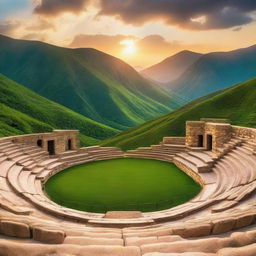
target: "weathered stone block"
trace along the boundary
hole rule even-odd
[[[236,221],[235,228],[236,229],[237,229],[248,226],[252,224],[254,222],[255,218],[254,214],[250,213],[252,214],[246,214],[238,217]]]
[[[236,221],[235,219],[231,218],[229,219],[219,220],[213,221],[213,225],[212,234],[219,234],[224,233],[230,231],[234,228]]]
[[[190,225],[185,228],[185,233],[184,231],[183,237],[197,237],[206,236],[210,235],[212,227],[210,224],[201,224],[196,225],[196,224],[194,225]]]
[[[4,235],[21,238],[30,238],[31,236],[30,228],[29,225],[22,223],[11,221],[1,221],[1,231]]]
[[[34,227],[33,230],[33,238],[34,240],[46,243],[55,244],[59,244],[63,243],[64,240],[66,235],[65,234],[63,231],[59,230],[53,230],[41,227]]]

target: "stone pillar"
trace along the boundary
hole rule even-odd
[[[200,135],[204,135],[205,131],[205,122],[203,121],[187,121],[186,124],[186,146],[191,147],[198,147],[199,140],[198,136]]]
[[[231,139],[232,135],[232,127],[230,124],[220,123],[206,123],[205,128],[205,135],[207,138],[207,135],[212,135],[212,150],[213,152],[217,150],[217,148],[223,148],[224,144],[228,142]]]

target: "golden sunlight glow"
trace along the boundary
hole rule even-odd
[[[195,18],[193,18],[189,19],[193,22],[197,23],[204,24],[207,20],[206,16],[202,16]]]
[[[123,54],[128,56],[133,55],[136,51],[135,41],[131,39],[126,39],[128,40],[124,40],[119,43],[124,46],[123,53]]]

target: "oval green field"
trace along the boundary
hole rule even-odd
[[[55,202],[66,207],[84,211],[104,213],[104,212],[114,210],[137,210],[145,212],[161,210],[169,208],[183,203],[194,197],[200,192],[201,188],[194,180],[171,163],[149,159],[123,158],[93,162],[88,163],[71,167],[60,172],[53,176],[45,183],[44,188],[49,197]]]

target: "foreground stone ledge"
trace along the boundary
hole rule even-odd
[[[8,236],[22,238],[31,238],[31,234],[29,225],[26,224],[13,221],[1,221],[0,225],[1,229],[1,233]]]
[[[213,221],[213,227],[212,234],[219,234],[224,233],[230,231],[234,228],[236,221],[236,219],[232,218],[228,218],[230,219],[226,219]]]
[[[55,244],[62,244],[64,241],[66,235],[63,231],[59,230],[55,230],[39,227],[34,227],[33,230],[33,239],[44,243]]]
[[[109,211],[105,214],[104,218],[115,219],[128,219],[139,218],[143,217],[143,216],[142,212],[138,211]]]
[[[210,224],[198,225],[194,224],[196,225],[188,225],[188,227],[186,227],[184,233],[183,232],[182,237],[186,237],[184,238],[191,237],[196,237],[207,236],[211,234],[212,226]]]

